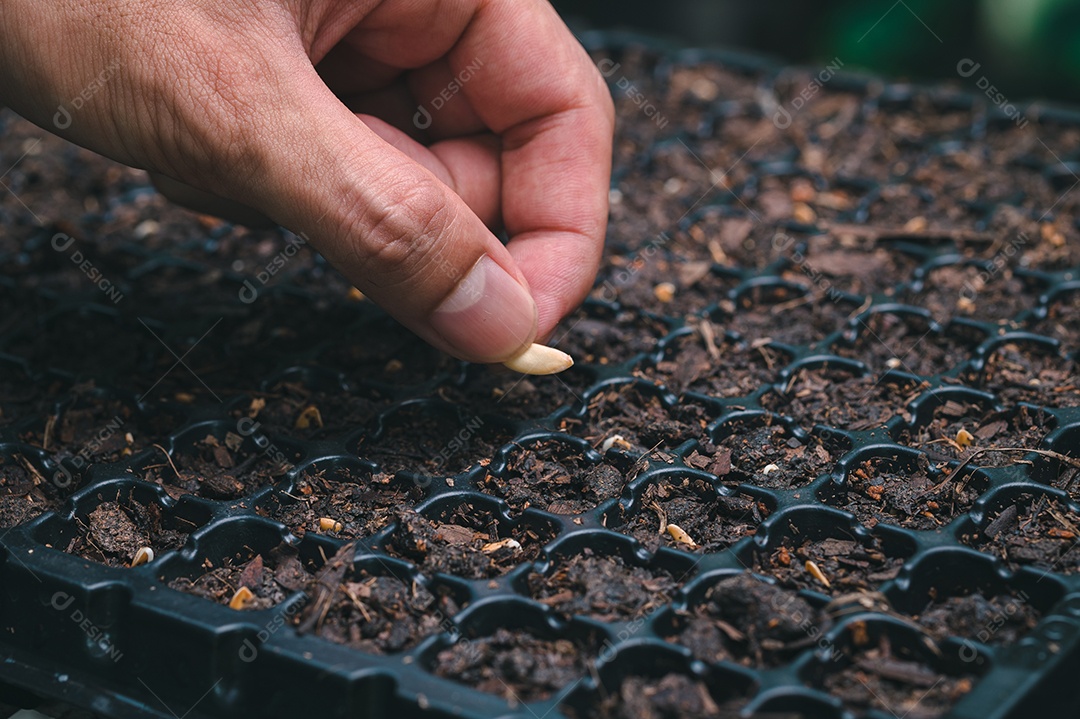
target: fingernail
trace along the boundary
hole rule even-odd
[[[485,254],[477,262],[449,296],[432,315],[431,326],[460,356],[479,362],[499,362],[514,356],[531,343],[536,333],[537,309],[534,301],[528,291],[496,262]]]

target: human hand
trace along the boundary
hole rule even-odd
[[[613,117],[611,98],[598,72],[546,0],[71,0],[4,0],[0,10],[0,100],[38,124],[95,151],[245,205],[305,237],[358,288],[431,344],[466,360],[500,362],[549,334],[560,319],[586,296],[598,266],[606,225]],[[501,225],[511,238],[504,247],[489,228]],[[72,113],[72,98],[84,99]]]

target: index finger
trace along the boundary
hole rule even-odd
[[[538,308],[539,336],[547,336],[561,318],[585,298],[594,280],[602,252],[607,219],[614,113],[612,100],[598,69],[546,0],[460,0],[456,2],[396,2],[388,0],[377,7],[350,35],[351,44],[364,56],[405,69],[420,69],[445,56],[453,81],[439,96],[440,106],[464,99],[481,122],[502,138],[501,171],[502,219],[511,239],[508,248],[530,286]],[[415,42],[419,33],[426,33],[424,43]]]
[[[503,141],[502,170],[503,221],[511,240],[508,247],[530,285],[539,309],[539,336],[547,336],[561,318],[583,300],[593,284],[602,252],[607,221],[614,120],[613,102],[600,73],[548,2],[541,0],[483,1],[449,57],[451,67],[459,72],[483,59],[485,71],[461,88],[477,114]]]

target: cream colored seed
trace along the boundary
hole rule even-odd
[[[242,586],[236,590],[229,603],[229,608],[236,610],[241,610],[255,597],[249,588],[245,586]]]
[[[567,354],[557,349],[534,343],[522,353],[504,363],[506,367],[519,373],[531,375],[547,375],[559,373],[571,367],[574,363],[572,358]]]
[[[329,531],[340,532],[343,527],[342,523],[331,518],[324,517],[319,519],[319,526],[321,531]]]
[[[805,564],[805,568],[813,577],[827,588],[831,588],[831,583],[816,563],[808,559]]]
[[[698,548],[697,544],[687,532],[677,525],[669,523],[666,528],[667,533],[678,543],[686,545],[691,548]]]
[[[131,562],[131,567],[136,567],[153,561],[155,556],[152,548],[143,546],[139,548]]]

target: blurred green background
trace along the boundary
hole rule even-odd
[[[847,68],[863,68],[892,77],[919,80],[952,80],[972,86],[983,75],[1014,101],[1038,97],[1080,102],[1080,0],[784,0],[554,0],[553,4],[566,17],[579,19],[592,28],[633,28],[672,37],[688,44],[737,47],[772,54],[792,63],[815,65],[840,57]],[[957,63],[967,57],[981,64],[978,75],[966,80],[957,76]]]

